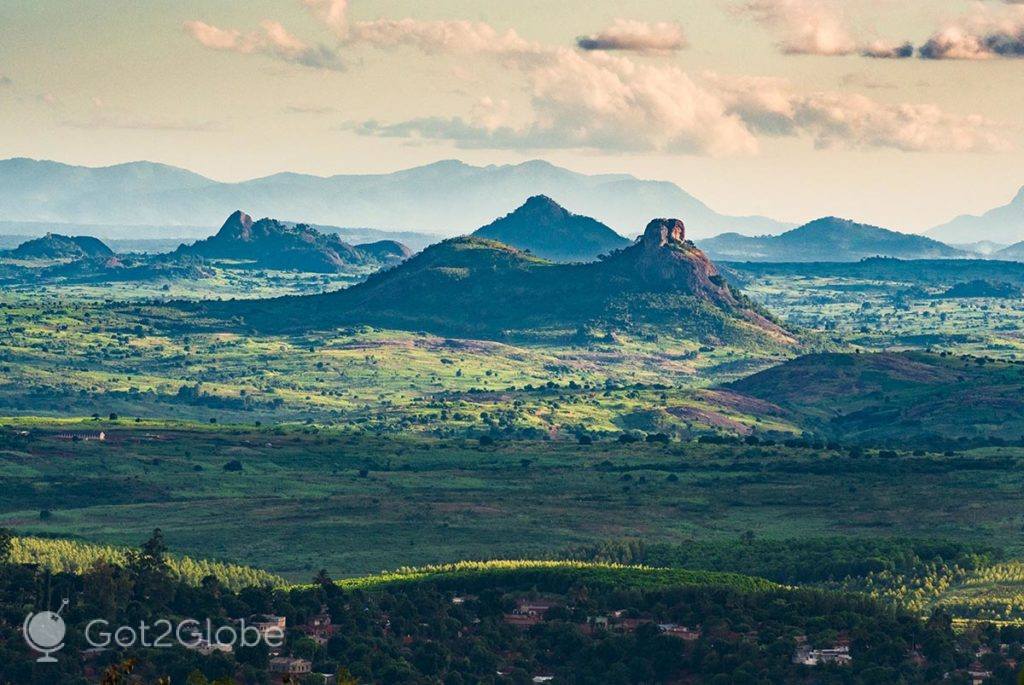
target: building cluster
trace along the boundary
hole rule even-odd
[[[627,616],[627,611],[619,610],[606,615],[591,616],[577,626],[585,634],[591,635],[604,631],[631,633],[644,625],[655,625],[661,633],[686,641],[694,641],[700,639],[702,631],[673,623],[659,623],[651,616]],[[556,601],[523,598],[516,601],[516,605],[512,612],[503,615],[504,624],[526,629],[544,622],[550,610],[564,605]]]
[[[300,678],[304,682],[314,679],[324,685],[334,685],[337,676],[330,674],[314,674],[310,660],[283,653],[280,649],[271,648],[268,672],[271,682],[276,684],[297,682]],[[322,607],[320,612],[312,617],[303,625],[298,627],[298,631],[322,646],[326,644],[334,632],[331,617],[326,608]],[[256,629],[266,644],[271,644],[276,641],[267,639],[276,636],[283,636],[287,628],[287,620],[285,616],[267,615],[254,615],[245,620],[246,625]],[[187,647],[204,655],[209,655],[218,651],[230,654],[234,648],[230,645],[212,643],[205,639],[198,639]],[[236,623],[241,623],[243,619],[237,619]]]

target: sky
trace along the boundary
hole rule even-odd
[[[145,159],[183,167],[228,182],[288,171],[319,174],[386,172],[455,157],[474,164],[505,164],[540,158],[584,173],[619,172],[674,182],[725,214],[760,214],[795,222],[832,214],[906,231],[921,231],[964,213],[979,213],[1010,200],[1024,179],[1024,0],[454,0],[43,0],[4,0],[0,5],[0,157],[21,156],[95,166]]]

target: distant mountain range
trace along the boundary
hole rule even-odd
[[[454,235],[471,231],[515,209],[527,197],[543,193],[569,207],[577,208],[626,236],[637,235],[651,215],[686,216],[694,236],[710,236],[727,230],[747,234],[774,233],[792,226],[762,217],[731,217],[717,213],[673,183],[637,179],[626,174],[584,175],[539,160],[513,165],[476,167],[452,160],[388,174],[319,176],[283,173],[238,183],[221,183],[179,168],[144,161],[102,168],[71,166],[55,162],[19,158],[0,161],[0,219],[10,222],[44,222],[165,226],[217,225],[225,215],[241,206],[256,214],[328,225],[361,226]]]
[[[966,215],[958,217],[952,221],[929,230],[926,234],[938,240],[951,243],[967,243],[982,240],[1006,244],[1012,244],[1024,241],[1024,188],[1023,187],[1009,204],[991,210],[980,216]]]
[[[602,336],[625,330],[637,332],[663,330],[711,343],[749,341],[786,345],[794,341],[790,334],[724,280],[712,263],[686,238],[683,223],[673,220],[652,221],[640,240],[602,260],[583,264],[555,264],[496,241],[475,237],[453,238],[430,247],[395,268],[376,273],[364,282],[329,294],[258,301],[207,302],[181,305],[206,315],[238,321],[257,329],[291,331],[363,324],[457,336],[499,339],[522,336]]]
[[[529,198],[523,205],[511,213],[474,232],[474,236],[498,241],[552,261],[569,262],[592,261],[601,255],[626,246],[632,242],[605,225],[589,217],[573,214],[548,197],[542,195]]]
[[[698,241],[698,245],[713,259],[721,261],[756,262],[830,262],[855,261],[876,256],[892,257],[904,259],[945,259],[968,258],[973,255],[924,236],[902,233],[828,216],[776,236],[747,237],[732,233]]]
[[[1007,247],[996,251],[991,254],[990,258],[999,260],[1012,261],[1024,261],[1024,241],[1007,246]]]
[[[204,240],[179,247],[175,254],[215,260],[237,260],[247,262],[258,268],[326,273],[341,272],[358,268],[379,268],[399,263],[412,254],[409,248],[395,241],[385,240],[356,246],[344,242],[336,234],[324,234],[305,224],[286,224],[267,217],[256,222],[247,214],[239,210],[231,214],[216,234]]]

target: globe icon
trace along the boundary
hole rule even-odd
[[[36,651],[44,654],[36,661],[46,663],[51,663],[57,660],[50,654],[61,649],[66,632],[65,622],[59,614],[49,611],[43,611],[38,613],[27,616],[23,627],[23,633],[27,643]]]

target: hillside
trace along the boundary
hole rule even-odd
[[[109,258],[114,255],[113,251],[101,241],[95,238],[86,236],[67,236],[48,233],[43,237],[24,242],[14,249],[0,254],[1,256],[13,259],[30,260],[84,259],[82,258],[99,259]]]
[[[360,268],[378,268],[395,264],[407,258],[411,253],[405,246],[393,241],[380,241],[360,246],[354,246],[344,242],[336,234],[324,234],[305,224],[290,225],[268,218],[255,221],[247,214],[237,210],[225,222],[216,235],[192,244],[179,247],[175,255],[217,260],[234,260],[248,262],[258,268],[326,273],[339,272]]]
[[[876,256],[916,259],[965,258],[970,254],[926,237],[901,233],[834,217],[825,217],[777,236],[746,237],[733,232],[698,242],[699,246],[713,259],[727,261],[783,262],[854,261]]]
[[[1024,293],[1020,287],[1007,283],[979,279],[955,284],[942,293],[936,296],[942,298],[1020,298]]]
[[[474,236],[498,241],[551,261],[562,262],[582,262],[595,260],[598,256],[629,245],[630,241],[596,220],[569,212],[547,196],[539,195],[530,198],[520,207],[511,213],[474,232]]]
[[[525,197],[544,193],[573,207],[586,208],[587,214],[626,235],[635,235],[652,215],[687,217],[694,235],[709,236],[726,231],[754,234],[774,233],[789,226],[763,217],[736,217],[720,214],[672,183],[643,180],[625,174],[584,175],[540,161],[478,167],[451,160],[387,174],[316,176],[288,172],[236,183],[221,183],[181,169],[143,162],[100,168],[77,167],[46,161],[12,159],[0,161],[0,214],[6,221],[152,225],[173,226],[217,225],[233,208],[248,207],[256,215],[303,219],[309,223],[437,233],[448,236],[469,232],[515,209]]]
[[[928,230],[927,235],[946,242],[970,242],[982,240],[1011,244],[1024,240],[1024,187],[1022,187],[1015,197],[1007,204],[993,209],[981,215],[962,215],[947,223]]]
[[[240,317],[250,326],[272,330],[291,330],[361,324],[417,331],[424,330],[448,335],[501,338],[511,335],[572,335],[585,326],[612,331],[657,329],[700,340],[737,342],[752,339],[788,344],[793,338],[724,280],[713,265],[685,236],[683,224],[676,220],[651,221],[641,240],[601,261],[584,264],[554,264],[498,242],[472,237],[451,239],[430,247],[397,268],[375,274],[363,283],[335,293],[263,301],[196,304],[215,317]]]
[[[1024,377],[1024,365],[918,352],[863,354],[817,354],[804,356],[730,384],[727,389],[744,396],[770,402],[783,410],[786,417],[810,432],[841,440],[890,443],[904,447],[951,443],[960,439],[985,440],[993,437],[1018,442],[1024,435],[1024,399],[1020,392]]]
[[[978,259],[936,260],[905,260],[890,258],[869,258],[856,262],[798,262],[776,263],[763,262],[729,263],[723,265],[723,270],[740,285],[752,277],[774,276],[784,278],[799,277],[844,278],[890,281],[895,281],[924,286],[951,286],[969,280],[989,280],[1024,285],[1024,263]]]
[[[991,254],[992,259],[1020,262],[1024,262],[1024,241],[1018,242],[996,251]]]

